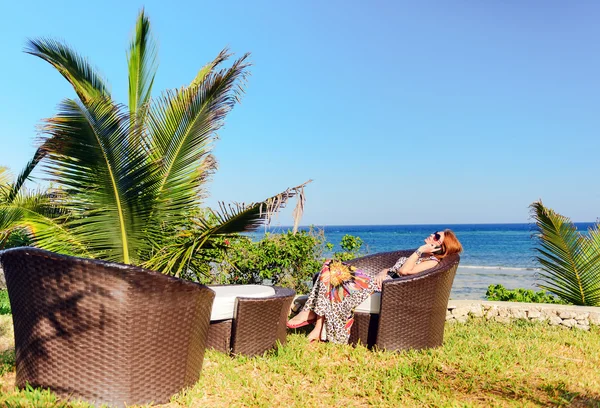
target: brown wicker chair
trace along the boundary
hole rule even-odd
[[[16,385],[49,388],[61,397],[82,399],[96,404],[123,405],[167,402],[172,395],[197,382],[202,366],[214,292],[206,287],[133,266],[65,256],[34,248],[27,247],[0,251],[0,261],[4,270],[13,316],[16,359]]]
[[[432,348],[442,345],[448,301],[452,285],[460,259],[459,254],[446,256],[435,268],[413,275],[400,277],[383,283],[379,314],[355,312],[355,321],[351,329],[350,344],[362,343],[370,348],[375,346],[380,349],[395,350]],[[374,275],[383,269],[391,267],[402,256],[410,256],[414,250],[379,253],[352,260],[348,263],[356,266],[369,274]]]
[[[269,297],[261,298],[239,297],[236,300],[235,310],[233,319],[220,320],[211,322],[207,342],[207,347],[226,353],[241,354],[249,356],[260,355],[276,346],[278,342],[283,345],[286,341],[287,332],[286,323],[291,303],[295,295],[295,290],[274,286],[275,294]]]

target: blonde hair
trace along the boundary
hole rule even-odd
[[[459,253],[463,251],[463,247],[452,230],[448,229],[444,229],[444,239],[441,245],[442,250],[442,254],[433,254],[439,260],[440,260],[449,255]]]

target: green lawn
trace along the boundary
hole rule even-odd
[[[5,290],[0,290],[0,315],[6,315],[11,313],[10,303],[9,301],[8,292]]]
[[[600,330],[597,326],[588,332],[522,322],[506,325],[473,320],[466,324],[447,325],[444,346],[438,349],[397,353],[369,351],[362,347],[355,348],[324,343],[309,345],[302,333],[289,335],[287,345],[262,357],[254,358],[231,358],[213,351],[207,352],[201,378],[196,386],[174,397],[168,407],[235,406],[244,407],[299,406],[458,406],[583,406],[600,407]],[[32,390],[14,391],[14,359],[10,316],[0,316],[0,406],[55,406],[52,394]]]

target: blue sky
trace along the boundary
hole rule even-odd
[[[159,43],[159,69],[154,93],[189,83],[199,68],[227,46],[238,55],[251,51],[253,66],[243,102],[229,116],[215,151],[220,167],[210,186],[209,206],[219,201],[258,201],[310,179],[303,224],[429,224],[529,222],[528,204],[540,198],[547,205],[577,221],[595,221],[600,215],[600,190],[597,183],[600,124],[600,2],[533,1],[478,2],[326,1],[279,2],[127,1],[77,2],[64,1],[0,2],[0,45],[3,51],[0,80],[0,163],[18,172],[33,153],[40,119],[51,116],[62,99],[75,96],[68,83],[46,63],[22,52],[27,38],[47,36],[64,40],[90,60],[110,82],[113,95],[125,104],[127,87],[125,54],[139,9],[144,5]],[[286,210],[275,223],[290,225],[290,210]]]

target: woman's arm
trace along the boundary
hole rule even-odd
[[[436,266],[438,263],[437,261],[429,260],[425,261],[422,261],[420,264],[414,265],[412,269],[405,269],[405,267],[400,268],[397,272],[400,275],[409,275],[418,273],[432,268]]]
[[[416,263],[422,253],[430,253],[435,249],[435,245],[429,244],[425,244],[420,247],[412,254],[408,258],[404,264],[397,272],[400,275],[409,275],[424,271],[433,267],[438,263],[436,261],[432,260],[423,261],[416,265]]]

